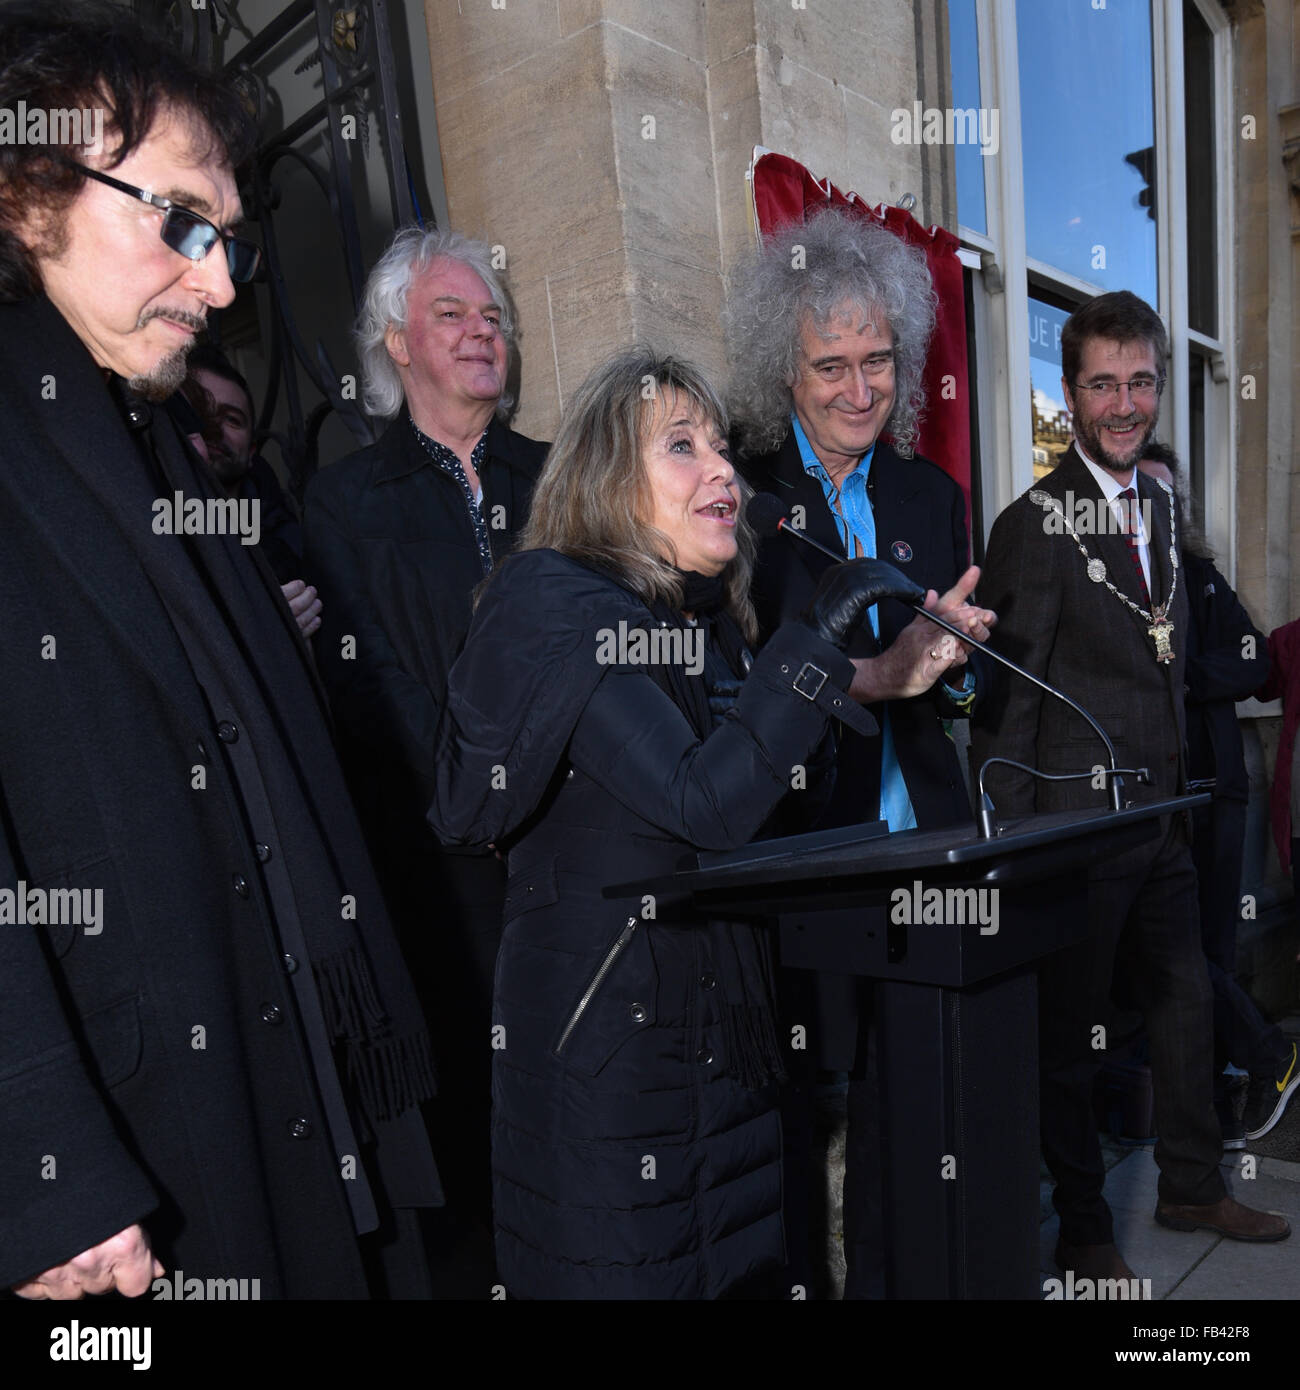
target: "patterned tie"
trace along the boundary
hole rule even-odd
[[[1137,506],[1137,494],[1134,488],[1127,488],[1118,495],[1123,502],[1121,530],[1125,536],[1143,604],[1149,609],[1152,604],[1142,565],[1138,541]]]

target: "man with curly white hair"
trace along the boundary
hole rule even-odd
[[[548,447],[508,428],[507,375],[515,337],[510,305],[488,246],[448,230],[401,229],[369,276],[355,334],[363,371],[363,403],[371,415],[391,422],[377,443],[323,469],[306,490],[304,570],[324,603],[317,650],[351,784],[432,1030],[440,1074],[434,1129],[451,1212],[486,1219],[488,1208],[489,1023],[492,979],[504,898],[503,865],[492,855],[444,852],[425,822],[434,739],[448,674],[470,623],[472,590],[510,549],[527,516],[532,487]]]
[[[963,491],[939,466],[913,453],[924,396],[922,376],[935,314],[935,298],[924,254],[862,216],[829,209],[779,230],[736,267],[728,305],[731,412],[742,450],[741,471],[754,489],[777,495],[793,526],[845,558],[876,555],[928,590],[928,604],[982,641],[995,615],[968,602],[980,572],[968,564],[969,540]],[[874,711],[882,734],[870,739],[842,730],[834,797],[823,828],[883,818],[892,832],[943,827],[970,819],[970,804],[946,721],[969,716],[985,683],[980,655],[897,602],[883,601],[849,647],[857,672],[850,694]],[[809,1000],[793,980],[788,994],[808,1031],[810,1065],[850,1073],[848,1173],[845,1192],[846,1297],[883,1296],[878,1190],[881,1171],[868,1065],[869,990],[852,976],[819,976]],[[753,600],[765,635],[804,609],[830,559],[779,534],[762,542],[755,573]]]

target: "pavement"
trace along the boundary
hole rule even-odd
[[[1245,1205],[1286,1216],[1294,1234],[1282,1242],[1250,1245],[1205,1232],[1179,1233],[1158,1226],[1154,1220],[1158,1173],[1150,1145],[1123,1144],[1110,1137],[1102,1141],[1108,1167],[1105,1196],[1114,1213],[1116,1245],[1137,1277],[1151,1280],[1151,1300],[1300,1300],[1300,1096],[1297,1092],[1277,1126],[1242,1152],[1225,1153],[1221,1166],[1233,1196]],[[1061,1278],[1053,1259],[1059,1223],[1050,1202],[1051,1180],[1044,1169],[1040,1193],[1043,1217],[1040,1233],[1041,1278]],[[1300,1012],[1281,1020],[1279,1025],[1289,1037],[1300,1040]]]

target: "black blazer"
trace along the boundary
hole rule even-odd
[[[925,588],[945,592],[967,568],[969,554],[964,497],[958,485],[935,464],[923,458],[904,459],[883,439],[876,444],[869,480],[880,556]],[[944,730],[943,719],[965,716],[939,685],[923,696],[887,703],[899,763],[921,829],[936,828],[970,818],[970,804],[953,743]],[[781,535],[761,541],[752,592],[764,638],[808,606],[822,572],[833,562],[806,545]],[[808,535],[843,556],[845,550],[819,481],[804,471],[793,431],[776,452],[739,463],[743,475],[755,490],[777,494],[794,522],[803,520]],[[875,819],[879,808],[880,742],[842,728],[834,798],[822,825],[835,826]],[[875,641],[869,622],[864,622],[848,648],[849,656],[875,656],[911,622],[915,614],[899,601],[887,600],[880,605],[881,643]],[[987,683],[985,661],[975,653],[967,664],[976,681],[976,706]],[[872,712],[881,720],[886,706],[877,705]]]
[[[1119,766],[1146,766],[1154,779],[1149,787],[1126,778],[1126,795],[1137,803],[1179,793],[1184,785],[1184,684],[1189,618],[1187,579],[1179,580],[1172,611],[1174,661],[1158,664],[1148,621],[1137,616],[1099,581],[1090,580],[1084,559],[1070,535],[1047,530],[1044,510],[1029,498],[1036,491],[1061,500],[1071,515],[1068,493],[1095,503],[1104,500],[1100,489],[1072,445],[1056,469],[1002,512],[992,528],[981,583],[981,601],[999,614],[992,642],[1000,650],[1083,705],[1113,738]],[[977,764],[992,755],[1008,757],[1053,773],[1082,771],[1108,760],[1103,743],[1079,715],[1028,682],[1000,669],[995,697],[985,702],[974,723],[973,751]],[[1004,768],[995,768],[985,781],[1001,816],[1108,805],[1106,793],[1087,780],[1048,784]],[[1139,501],[1150,502],[1152,589],[1161,602],[1172,585],[1170,495],[1164,486],[1135,471]],[[1143,600],[1123,535],[1080,536],[1090,555],[1104,562],[1110,582],[1141,607]]]

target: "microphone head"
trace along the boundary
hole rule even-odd
[[[778,535],[782,521],[786,520],[786,510],[778,497],[771,493],[762,492],[752,495],[746,507],[746,518],[750,526],[759,537],[766,538]]]

